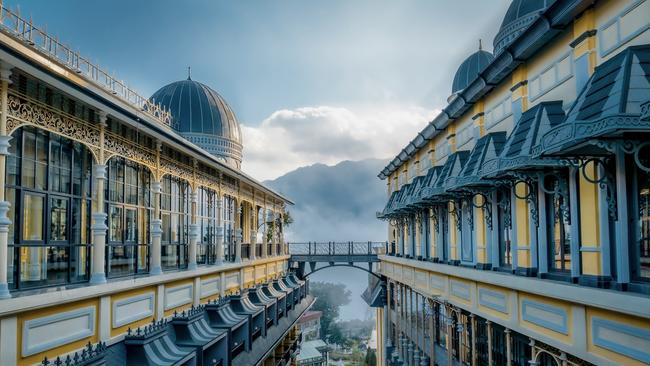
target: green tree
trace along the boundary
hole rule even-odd
[[[368,349],[366,354],[365,363],[368,366],[376,366],[377,362],[376,352],[374,350],[370,349]]]
[[[331,331],[337,332],[333,329],[330,329],[339,316],[340,307],[349,304],[351,300],[351,293],[344,284],[337,283],[313,282],[310,285],[310,292],[317,298],[311,310],[322,311],[321,322],[321,336],[326,339],[328,336],[332,336]],[[340,329],[336,327],[341,335],[341,341],[343,337]],[[339,342],[329,341],[333,343]]]

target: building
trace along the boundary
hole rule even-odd
[[[215,90],[190,78],[161,87],[150,99],[142,96],[74,50],[6,7],[0,8],[0,365],[57,364],[56,357],[71,357],[70,365],[201,364],[210,365],[251,364],[277,365],[294,362],[302,337],[295,323],[314,301],[307,293],[307,284],[287,272],[287,252],[283,237],[283,217],[291,201],[240,171],[243,146],[240,128],[233,111]]]
[[[322,315],[322,311],[306,311],[301,317],[298,322],[298,326],[300,330],[305,341],[320,339],[320,319]]]
[[[328,346],[323,340],[317,339],[315,340],[305,340],[301,345],[300,352],[297,357],[297,365],[302,366],[326,366],[328,363]]]
[[[380,257],[381,274],[387,278],[387,304],[378,311],[381,360],[390,365],[645,365],[650,363],[650,247],[649,243],[650,135],[650,1],[638,0],[513,0],[493,44],[493,53],[480,48],[463,62],[455,75],[447,106],[378,175],[387,182],[388,202],[378,217],[388,222],[389,251]]]

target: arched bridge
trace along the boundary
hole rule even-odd
[[[325,268],[340,266],[345,266],[357,268],[365,271],[375,276],[380,277],[374,272],[373,264],[379,262],[377,255],[385,252],[387,248],[387,243],[381,242],[305,242],[303,243],[288,243],[289,254],[291,255],[289,260],[291,268],[295,268],[299,276],[303,278],[315,272]]]

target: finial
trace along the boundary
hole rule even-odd
[[[482,50],[482,39],[479,39],[479,50]]]
[[[191,80],[191,68],[192,67],[188,66],[188,75],[187,80]]]

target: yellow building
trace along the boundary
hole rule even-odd
[[[60,364],[55,357],[70,357],[69,365],[209,365],[254,364],[273,365],[294,363],[302,337],[294,323],[312,303],[306,283],[287,273],[287,252],[283,237],[284,208],[292,202],[240,171],[243,146],[240,127],[232,110],[218,92],[190,78],[164,86],[150,98],[143,97],[75,51],[7,8],[0,6],[0,365]]]
[[[481,49],[467,58],[456,73],[448,105],[378,175],[387,182],[388,202],[378,217],[388,222],[389,252],[380,257],[381,274],[387,277],[387,305],[378,312],[379,327],[384,336],[383,361],[392,365],[635,365],[650,364],[650,76],[650,0],[569,1],[513,0],[494,41],[494,53]]]

